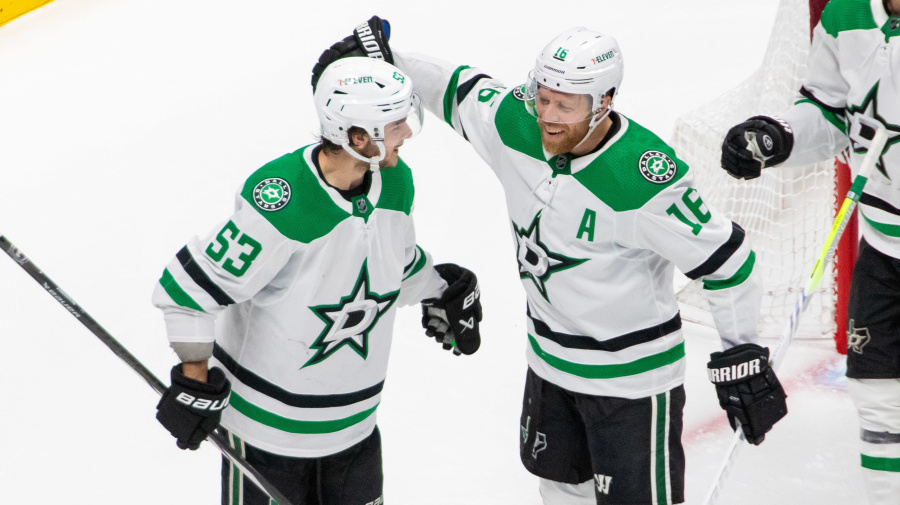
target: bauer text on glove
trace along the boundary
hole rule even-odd
[[[157,420],[176,438],[178,448],[196,450],[202,441],[218,427],[223,410],[227,406],[230,393],[230,383],[220,368],[214,367],[208,370],[208,382],[202,382],[186,377],[182,370],[182,364],[177,364],[171,371],[171,386],[163,395],[157,406]]]
[[[454,264],[441,264],[434,267],[449,286],[439,298],[422,300],[422,324],[426,331],[426,335],[434,338],[448,350],[452,349],[455,354],[472,354],[477,351],[480,345],[480,335],[479,324],[482,319],[482,310],[478,282],[474,272]]]

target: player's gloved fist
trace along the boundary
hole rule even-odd
[[[480,346],[480,337],[479,324],[482,319],[482,309],[480,301],[480,292],[477,279],[474,273],[469,270],[454,264],[441,264],[434,267],[449,286],[440,297],[422,300],[422,324],[426,331],[426,335],[434,338],[448,350],[452,349],[455,354],[473,354]]]
[[[752,179],[760,176],[762,168],[774,166],[784,162],[790,155],[793,145],[793,133],[791,127],[782,119],[765,116],[755,116],[731,128],[726,135],[722,148],[721,166],[732,176],[739,179]]]
[[[202,382],[183,376],[182,365],[178,364],[171,371],[171,386],[163,395],[157,406],[157,419],[177,440],[177,446],[182,449],[197,450],[202,441],[218,427],[223,409],[227,406],[231,386],[221,369],[215,367],[208,369],[208,382]]]
[[[390,64],[394,63],[392,54],[388,42],[390,34],[390,25],[388,21],[374,16],[353,30],[353,34],[334,44],[322,53],[313,68],[311,82],[314,92],[321,74],[330,63],[342,58],[354,56],[365,56],[384,60]]]
[[[778,379],[768,363],[769,349],[755,344],[741,344],[725,351],[712,353],[708,365],[708,374],[716,389],[720,405],[726,412],[732,428],[736,430],[736,422],[740,422],[746,439],[755,445],[759,445],[775,423],[787,414],[786,395]]]

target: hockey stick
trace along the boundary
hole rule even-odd
[[[147,368],[121,344],[88,314],[67,294],[61,289],[5,237],[0,234],[0,246],[7,254],[70,313],[86,327],[160,395],[168,388]],[[232,449],[222,435],[214,432],[208,436],[212,443],[263,491],[280,505],[291,505],[291,502],[270,483],[251,465]]]
[[[780,338],[770,361],[770,365],[776,372],[782,363],[788,347],[796,334],[801,317],[818,289],[826,267],[832,260],[839,241],[861,197],[863,189],[868,180],[887,141],[887,134],[885,128],[879,126],[872,139],[866,155],[863,160],[859,171],[846,195],[838,212],[830,232],[803,289],[801,291],[792,313]],[[735,433],[727,450],[726,455],[719,467],[713,484],[703,501],[703,505],[711,505],[715,502],[739,450],[745,438],[738,422]]]

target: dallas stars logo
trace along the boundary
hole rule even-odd
[[[267,178],[256,185],[253,191],[253,196],[255,204],[261,209],[265,211],[276,211],[284,207],[289,202],[291,195],[291,189],[289,184],[284,179],[278,178]]]
[[[528,229],[521,228],[513,221],[512,225],[516,236],[517,256],[519,265],[520,279],[530,278],[544,298],[549,300],[545,283],[553,273],[568,269],[587,261],[587,259],[575,259],[550,251],[540,239],[540,211],[534,218]]]
[[[867,328],[855,328],[855,323],[854,319],[850,319],[847,332],[847,345],[849,349],[859,354],[862,354],[865,346],[872,340]]]
[[[309,308],[327,325],[311,346],[317,352],[302,368],[320,363],[332,355],[346,344],[364,359],[367,357],[369,332],[374,329],[381,316],[386,313],[398,296],[399,291],[379,295],[370,291],[367,261],[364,261],[358,278],[350,294],[341,298],[340,303],[333,305],[322,305]]]
[[[863,100],[862,104],[858,106],[850,105],[847,109],[848,116],[855,114],[868,117],[873,119],[882,125],[886,130],[888,135],[888,139],[884,149],[879,157],[876,167],[883,175],[889,179],[884,163],[884,155],[892,146],[900,141],[900,126],[889,123],[878,111],[878,90],[880,82],[879,80],[871,89]],[[867,143],[865,145],[851,135],[851,147],[855,153],[863,153],[867,151]],[[870,128],[863,124],[861,127],[863,131]],[[873,130],[870,134],[875,135]]]

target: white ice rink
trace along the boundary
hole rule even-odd
[[[308,72],[321,51],[375,12],[393,22],[392,46],[478,67],[512,85],[521,83],[541,47],[561,30],[580,24],[617,36],[627,65],[617,109],[668,139],[676,118],[739,83],[761,63],[778,0],[680,0],[529,2],[462,1],[431,4],[406,0],[381,2],[59,0],[0,28],[0,230],[166,383],[175,357],[167,345],[161,313],[150,305],[150,294],[166,263],[191,236],[207,232],[231,214],[235,189],[263,163],[313,141],[316,125]],[[416,176],[418,241],[441,262],[457,262],[475,270],[483,286],[483,347],[475,356],[458,358],[441,351],[422,334],[417,307],[400,310],[386,387],[378,419],[383,434],[387,504],[540,504],[536,481],[518,462],[519,411],[525,372],[524,307],[499,183],[465,142],[434,116],[428,116],[422,135],[408,142],[401,152]],[[213,504],[219,501],[219,453],[209,443],[196,452],[182,452],[155,419],[156,394],[4,255],[0,255],[0,502],[4,504]],[[760,446],[746,449],[727,482],[721,504],[861,504],[855,413],[843,383],[843,361],[828,342],[801,342],[792,347],[780,375],[787,391],[790,413]],[[687,503],[700,503],[731,436],[704,372],[707,356],[720,345],[713,329],[688,323],[688,402],[685,417]]]

